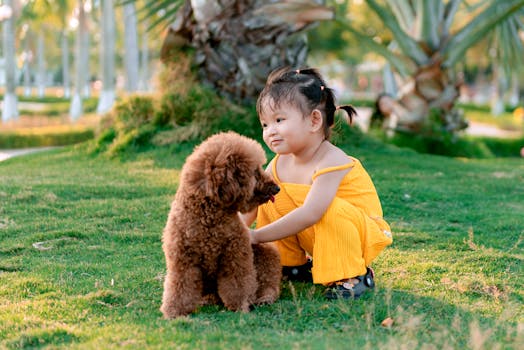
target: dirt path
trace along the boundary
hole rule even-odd
[[[57,147],[39,147],[37,148],[30,148],[18,149],[4,150],[0,150],[0,161],[3,161],[12,157],[19,156],[32,153],[44,151],[55,148]]]

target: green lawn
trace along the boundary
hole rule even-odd
[[[124,160],[87,155],[86,146],[82,145],[8,160],[0,164],[0,348],[102,349],[121,348],[194,349],[346,349],[359,348],[416,349],[519,349],[524,343],[523,243],[524,225],[524,162],[520,159],[465,160],[425,155],[389,147],[345,148],[349,153],[361,159],[373,178],[382,200],[385,215],[394,230],[394,242],[374,263],[377,286],[376,291],[357,301],[324,301],[321,296],[322,288],[304,284],[284,284],[281,298],[275,305],[259,307],[249,314],[232,313],[220,307],[205,307],[193,315],[172,321],[163,320],[159,311],[165,267],[160,239],[171,201],[176,190],[179,169],[191,146],[143,152]],[[380,325],[389,316],[395,321],[390,329]]]

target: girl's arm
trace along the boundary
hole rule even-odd
[[[318,176],[314,181],[303,205],[297,208],[275,221],[261,228],[252,231],[252,243],[268,242],[278,240],[296,234],[318,222],[327,210],[334,198],[336,194],[341,181],[348,171],[347,169],[337,171],[329,172]]]

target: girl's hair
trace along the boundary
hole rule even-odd
[[[337,106],[333,90],[327,87],[325,82],[318,71],[312,68],[294,70],[287,67],[275,70],[269,76],[265,86],[258,98],[256,107],[258,115],[262,114],[269,104],[269,108],[274,109],[279,107],[281,103],[291,103],[299,107],[304,115],[309,115],[314,109],[318,109],[322,113],[324,134],[326,139],[329,139],[334,121],[334,115],[337,109],[341,109],[345,110],[348,116],[349,125],[353,118],[357,114],[355,109],[351,105]]]

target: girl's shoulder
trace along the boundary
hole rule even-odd
[[[325,155],[319,163],[318,166],[319,170],[323,168],[327,168],[336,167],[353,164],[356,160],[355,158],[350,156],[338,147],[330,143],[327,151]]]
[[[351,171],[355,164],[356,159],[348,155],[336,146],[331,146],[333,147],[330,151],[326,153],[322,160],[318,165],[312,178],[313,180],[321,175],[328,174],[332,174],[329,176],[334,176],[340,180],[342,177],[347,175]]]

